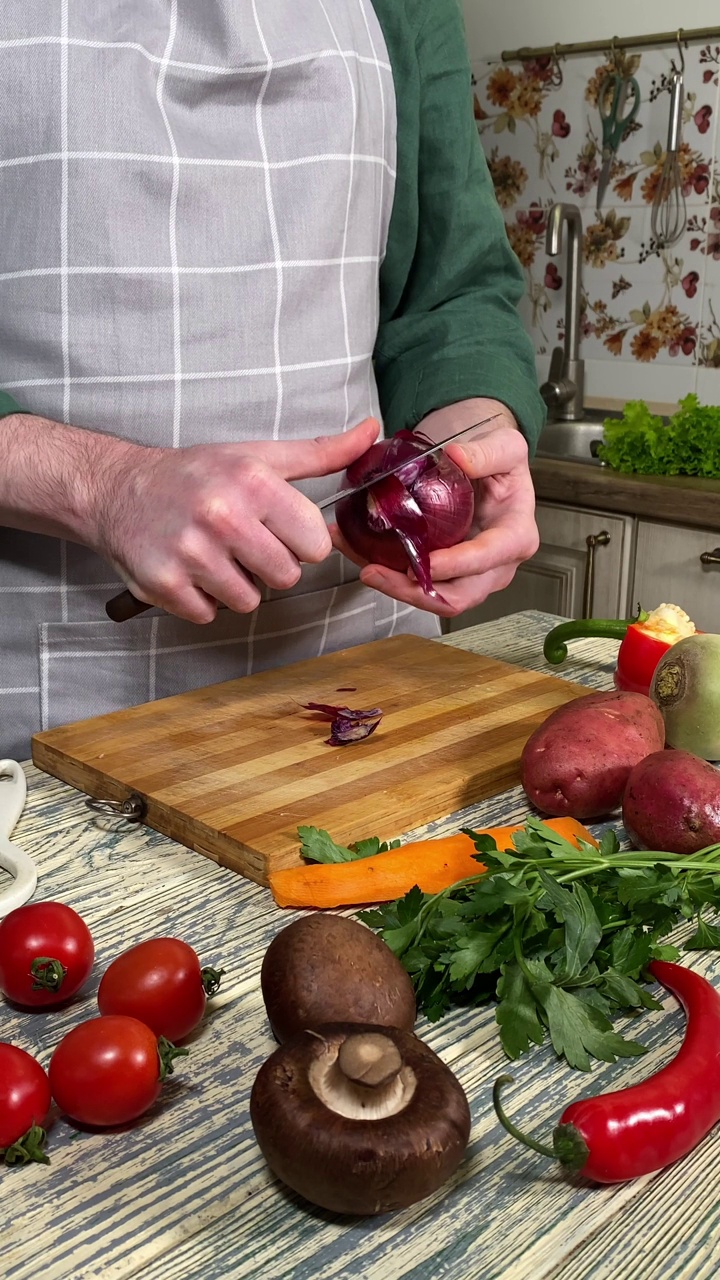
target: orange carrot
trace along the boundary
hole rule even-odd
[[[414,842],[367,858],[348,862],[306,864],[270,873],[269,885],[276,903],[282,907],[303,907],[326,908],[390,901],[402,896],[416,884],[425,893],[435,893],[467,877],[479,874],[485,868],[472,856],[477,852],[471,838],[460,833],[444,838]],[[577,845],[577,838],[597,845],[589,831],[573,818],[556,818],[545,821],[547,826]],[[486,829],[482,832],[493,837],[499,849],[512,848],[512,834],[522,829],[524,824]]]

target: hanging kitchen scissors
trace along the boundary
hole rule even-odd
[[[641,103],[641,97],[638,83],[634,76],[623,74],[617,69],[618,65],[615,60],[616,70],[605,78],[600,88],[598,102],[602,125],[602,165],[598,185],[596,209],[601,209],[617,151],[628,129],[637,117]]]

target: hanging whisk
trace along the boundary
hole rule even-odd
[[[665,248],[677,242],[683,234],[686,224],[686,204],[678,157],[684,96],[683,71],[674,70],[671,79],[670,113],[666,154],[660,179],[653,202],[651,217],[652,234],[658,248]]]

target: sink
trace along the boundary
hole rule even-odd
[[[596,455],[597,448],[603,437],[603,420],[610,415],[604,414],[602,418],[572,422],[562,421],[552,421],[546,424],[540,435],[536,451],[536,457],[549,457],[599,466],[604,465]]]

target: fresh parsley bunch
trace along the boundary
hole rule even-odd
[[[614,832],[605,833],[598,848],[581,841],[579,848],[536,819],[528,819],[524,830],[514,835],[514,851],[499,851],[492,838],[469,830],[485,872],[434,895],[425,895],[416,887],[395,903],[361,913],[359,918],[378,931],[412,976],[419,1008],[436,1021],[453,1005],[497,1001],[496,1017],[505,1053],[515,1059],[549,1036],[556,1053],[574,1067],[589,1071],[592,1057],[607,1062],[644,1053],[643,1046],[622,1036],[613,1026],[612,1017],[659,1006],[646,987],[642,973],[651,959],[677,960],[679,949],[661,942],[678,922],[698,917],[696,933],[684,944],[686,949],[720,948],[720,930],[701,916],[703,908],[720,908],[720,844],[685,858],[661,852],[622,852]]]

